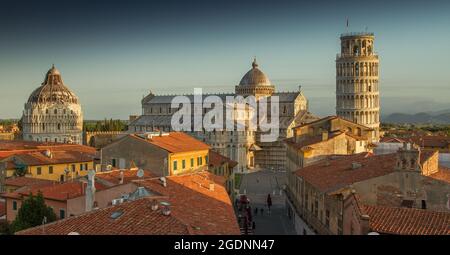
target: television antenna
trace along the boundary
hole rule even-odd
[[[142,178],[144,175],[144,170],[143,169],[139,169],[137,172],[137,174],[136,174],[138,178]]]

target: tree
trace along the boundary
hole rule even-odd
[[[48,206],[45,203],[42,193],[38,192],[37,196],[34,196],[30,193],[29,197],[24,200],[19,210],[15,220],[12,223],[12,230],[15,232],[25,229],[37,226],[42,225],[45,216],[46,218],[46,222],[49,223],[56,220],[56,216],[52,209]]]

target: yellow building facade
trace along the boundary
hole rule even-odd
[[[169,169],[170,175],[176,175],[183,174],[190,171],[199,170],[200,168],[204,168],[204,170],[207,170],[209,159],[209,150],[196,150],[196,151],[173,153],[169,153]]]
[[[88,161],[86,162],[77,162],[62,164],[41,165],[29,166],[27,168],[26,177],[56,181],[61,181],[61,182],[87,175],[89,169],[94,169],[94,161]]]

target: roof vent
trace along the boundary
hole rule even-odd
[[[45,156],[49,158],[52,158],[52,154],[50,150],[45,150],[44,153]]]
[[[110,217],[112,218],[110,219],[115,219],[119,218],[122,214],[123,216],[123,211],[116,211],[112,213]]]
[[[160,177],[159,179],[161,183],[161,184],[163,187],[167,187],[167,181],[165,177]]]
[[[118,205],[124,202],[124,199],[122,198],[118,198],[120,199],[113,199],[112,201],[112,205]]]
[[[162,214],[166,216],[169,216],[171,213],[170,207],[170,203],[168,202],[163,202],[165,201],[161,202],[160,203],[162,207]]]
[[[156,211],[158,208],[159,207],[158,204],[157,200],[152,200],[150,206],[150,207],[152,211]]]
[[[209,185],[209,189],[210,191],[214,191],[215,187],[215,183],[210,183]]]
[[[362,167],[362,164],[358,162],[352,162],[352,169],[358,169]]]

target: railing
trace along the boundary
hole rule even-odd
[[[372,32],[346,32],[348,33],[343,33],[342,32],[341,37],[354,36],[374,36],[374,33]]]

